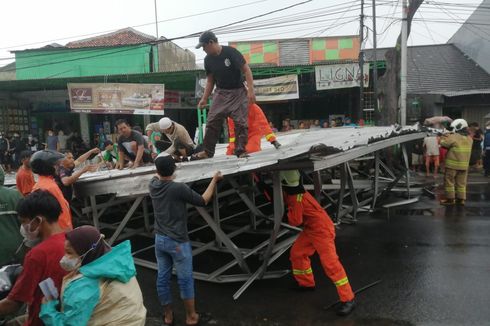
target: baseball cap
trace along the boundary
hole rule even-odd
[[[165,152],[161,152],[156,158],[154,162],[157,170],[158,174],[164,177],[166,177],[171,176],[174,172],[176,167],[175,162],[172,156]]]
[[[209,43],[210,40],[217,42],[217,38],[215,34],[211,31],[206,31],[202,33],[199,38],[199,42],[196,46],[195,48],[198,49],[202,47],[205,44]]]

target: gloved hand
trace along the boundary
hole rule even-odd
[[[281,144],[276,140],[270,143],[277,149],[279,149],[281,146]]]

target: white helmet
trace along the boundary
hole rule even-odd
[[[452,127],[454,131],[459,131],[468,127],[468,124],[466,120],[462,119],[457,119],[453,121],[450,126]]]
[[[167,117],[166,117],[159,119],[159,125],[160,129],[164,130],[170,128],[172,125],[172,120]]]

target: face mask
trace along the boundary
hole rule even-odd
[[[31,225],[34,220],[32,220],[29,224],[25,225],[23,223],[20,227],[20,233],[23,237],[24,239],[24,243],[27,247],[31,248],[41,242],[41,240],[39,237],[39,232],[40,224],[37,229],[33,231],[31,231]],[[42,222],[42,218],[40,217],[36,217],[40,219],[41,219],[41,223]]]
[[[60,265],[62,268],[63,269],[68,272],[74,271],[78,267],[81,265],[81,261],[80,257],[69,257],[65,255],[62,258],[60,261]]]
[[[64,255],[60,261],[60,265],[65,271],[70,272],[75,270],[80,267],[86,255],[95,249],[104,237],[105,236],[101,235],[98,241],[92,245],[92,247],[86,252],[82,255],[78,257],[71,257]]]
[[[40,222],[37,228],[33,231],[31,231],[31,225],[34,220],[33,220],[29,223],[27,225],[23,224],[21,226],[20,233],[23,235],[24,239],[32,241],[37,239],[39,238],[40,224],[42,223],[42,219],[41,217],[37,217],[34,219],[40,219]]]

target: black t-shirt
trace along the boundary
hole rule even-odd
[[[61,182],[62,178],[68,177],[72,176],[74,169],[70,169],[63,167],[65,166],[60,166],[58,170],[58,175],[56,179],[56,181],[62,192],[64,197],[68,202],[69,203],[71,203],[73,195],[73,190],[72,185],[66,186]]]
[[[204,66],[207,74],[213,74],[214,79],[218,88],[229,89],[235,89],[243,87],[244,77],[242,74],[241,68],[246,62],[243,56],[239,51],[232,47],[226,46],[222,46],[222,50],[220,54],[216,56],[211,55],[207,55],[204,60]]]
[[[131,146],[130,143],[134,141],[136,142],[138,146],[143,145],[145,149],[148,149],[148,145],[141,133],[137,132],[139,131],[132,130],[130,135],[129,137],[119,136],[118,141],[118,147],[120,151],[124,148],[126,149],[128,153],[131,153],[136,154],[131,150]]]

